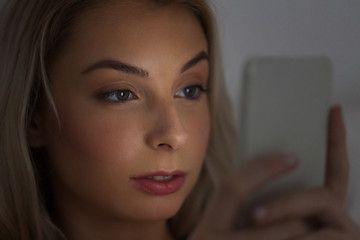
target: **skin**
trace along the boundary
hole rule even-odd
[[[175,215],[196,182],[202,167],[210,132],[210,124],[207,94],[199,89],[206,89],[209,71],[208,61],[206,57],[201,58],[194,64],[188,63],[201,53],[207,53],[207,42],[199,22],[191,12],[176,6],[160,7],[133,1],[131,4],[113,4],[84,15],[76,23],[74,32],[61,54],[52,66],[51,77],[51,89],[59,116],[61,129],[58,127],[56,118],[49,107],[45,116],[38,125],[45,127],[39,130],[40,138],[47,150],[52,171],[52,185],[55,209],[55,219],[69,239],[172,239],[166,227],[166,220]],[[187,172],[185,184],[179,191],[172,194],[157,196],[146,193],[135,186],[131,180],[132,177],[159,170],[168,171],[180,170]],[[148,74],[142,74],[96,65],[99,61],[110,59],[143,69]],[[126,101],[120,101],[114,91],[131,90],[123,92],[125,96],[130,93]],[[185,95],[187,89],[196,92],[191,95]]]
[[[84,15],[76,24],[74,34],[52,67],[51,77],[52,83],[51,88],[60,119],[60,129],[50,106],[43,116],[36,118],[36,128],[29,132],[33,147],[46,147],[53,175],[51,184],[54,190],[55,220],[70,240],[84,239],[172,239],[166,228],[166,220],[176,213],[196,181],[202,166],[210,131],[209,108],[206,93],[200,93],[195,100],[183,96],[187,86],[199,85],[206,89],[208,74],[208,61],[203,59],[184,71],[184,66],[199,53],[207,50],[207,43],[197,19],[188,11],[174,6],[162,8],[131,1],[131,5],[113,4]],[[279,154],[268,154],[235,169],[214,192],[206,207],[203,217],[189,240],[216,239],[276,240],[295,239],[307,240],[334,239],[360,240],[360,230],[343,209],[347,186],[348,168],[344,127],[340,107],[333,107],[329,117],[329,136],[326,183],[323,187],[279,197],[254,209],[250,215],[251,225],[239,228],[234,225],[238,210],[249,194],[268,182],[292,171],[297,165],[296,157]],[[179,192],[164,196],[152,196],[141,191],[131,184],[131,177],[156,170],[171,170],[180,169],[188,172],[186,183]],[[94,69],[94,63],[106,59],[111,59],[128,63],[146,70],[149,74],[137,74],[106,68]],[[129,89],[135,94],[125,102],[114,102],[113,90]],[[315,228],[303,219],[316,220],[323,228]]]

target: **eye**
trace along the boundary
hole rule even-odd
[[[116,102],[123,103],[133,99],[137,99],[137,97],[131,90],[127,90],[123,89],[124,90],[118,90],[102,94],[101,98],[108,101],[112,102]]]
[[[183,98],[192,99],[197,99],[200,95],[201,93],[207,91],[200,85],[192,85],[194,86],[189,86],[179,90],[179,91],[176,92],[175,96]]]

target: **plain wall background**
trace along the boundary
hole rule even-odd
[[[360,1],[356,0],[224,0],[212,0],[218,21],[227,84],[233,103],[236,116],[238,117],[240,84],[241,75],[244,63],[247,58],[254,55],[286,55],[323,54],[327,55],[332,59],[334,71],[333,92],[333,103],[343,104],[345,119],[347,126],[348,147],[351,164],[350,182],[346,206],[353,218],[360,224],[360,13]]]

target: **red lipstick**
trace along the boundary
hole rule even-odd
[[[136,187],[145,192],[154,195],[165,195],[174,193],[180,190],[184,183],[187,173],[183,171],[175,171],[171,172],[161,171],[157,171],[155,172],[147,173],[142,175],[131,178],[134,183]]]

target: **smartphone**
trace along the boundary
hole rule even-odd
[[[249,200],[249,204],[255,204],[285,193],[302,190],[323,185],[324,181],[326,156],[328,115],[331,99],[332,65],[330,59],[325,56],[269,56],[267,57],[255,57],[250,59],[245,66],[244,73],[244,80],[242,90],[242,101],[240,114],[239,143],[239,162],[243,163],[263,154],[277,152],[295,155],[299,160],[299,166],[295,171],[270,183],[255,193]]]

